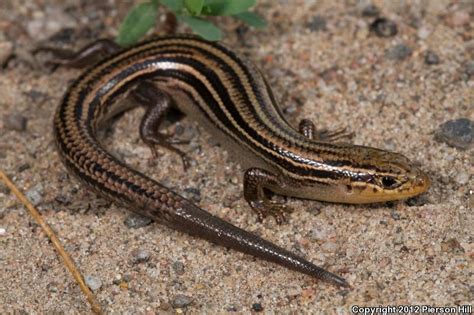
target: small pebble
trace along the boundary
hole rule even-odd
[[[148,261],[149,257],[150,259],[150,254],[147,250],[139,249],[136,249],[131,252],[132,257],[132,261],[135,265],[136,264]]]
[[[31,98],[32,101],[40,103],[45,101],[48,97],[49,96],[47,93],[37,90],[33,89],[23,93],[30,98]]]
[[[9,187],[8,189],[5,185],[1,184],[0,187],[0,193],[7,194],[10,192]]]
[[[189,188],[185,188],[183,192],[184,197],[198,203],[201,201],[201,193],[199,189],[190,187]]]
[[[392,219],[396,220],[400,220],[401,216],[400,217],[400,213],[396,212],[398,211],[392,210],[390,214],[392,218]]]
[[[369,285],[365,290],[363,293],[363,298],[365,303],[367,303],[370,301],[372,301],[378,299],[380,296],[380,290],[374,285]]]
[[[474,122],[466,118],[459,118],[461,119],[451,120],[446,122],[440,125],[435,133],[435,140],[440,142],[444,142],[451,146],[461,149],[467,149],[473,147],[474,141]]]
[[[125,219],[124,224],[129,228],[135,228],[135,229],[139,228],[144,227],[152,223],[152,221],[150,218],[136,214],[131,214]]]
[[[311,230],[310,235],[309,237],[314,241],[321,241],[326,239],[329,235],[330,234],[327,229],[323,228],[315,228]]]
[[[38,205],[42,201],[42,197],[43,189],[44,189],[42,184],[38,184],[28,190],[25,195],[34,206]]]
[[[183,125],[180,120],[180,122],[176,123],[175,132],[175,137],[185,141],[190,141],[194,138],[195,138],[198,133],[198,131],[194,125]]]
[[[429,65],[435,65],[440,63],[440,59],[438,55],[432,51],[431,50],[427,50],[425,56],[425,63]]]
[[[453,238],[441,242],[441,250],[444,252],[449,252],[458,254],[459,253],[464,253],[465,251],[457,239]]]
[[[183,275],[185,272],[185,267],[183,263],[179,261],[177,261],[173,263],[172,267],[176,274],[181,275]]]
[[[21,164],[18,168],[18,172],[20,172],[20,173],[31,168],[31,164],[30,166],[28,163],[25,163]]]
[[[344,297],[348,296],[350,292],[349,290],[341,290],[336,293]]]
[[[179,294],[174,297],[175,298],[171,301],[171,305],[175,308],[183,308],[189,305],[193,302],[193,299],[190,297],[185,295]]]
[[[369,30],[364,23],[359,23],[363,25],[360,27],[358,27],[357,32],[356,32],[354,40],[361,41],[366,40],[366,39],[369,35],[370,31]]]
[[[122,283],[123,282],[122,277],[120,274],[117,274],[114,279],[112,283],[115,285],[118,285]]]
[[[97,291],[102,285],[102,281],[98,278],[94,277],[95,276],[86,275],[84,279],[87,286],[93,291]]]
[[[238,35],[240,39],[244,39],[245,35],[248,33],[249,29],[248,25],[242,24],[235,29],[236,34]]]
[[[461,185],[464,185],[468,183],[470,179],[470,174],[469,174],[465,172],[460,172],[456,175],[455,180],[456,182]]]
[[[180,136],[184,133],[185,129],[185,128],[182,124],[178,123],[176,123],[174,131],[174,136]]]
[[[325,18],[321,16],[317,15],[318,16],[314,16],[312,20],[308,23],[307,27],[312,31],[325,31],[327,26],[327,23]]]
[[[252,310],[256,312],[262,312],[264,309],[261,303],[255,303],[253,304],[252,305]]]
[[[470,22],[471,18],[469,12],[465,11],[457,11],[452,14],[450,19],[449,20],[449,24],[454,27],[458,27],[461,26],[466,25]]]
[[[4,65],[9,59],[13,52],[13,47],[14,47],[12,42],[5,41],[1,41],[0,44],[0,67]]]
[[[26,30],[30,37],[39,40],[45,39],[51,36],[61,30],[61,28],[76,28],[77,24],[76,19],[72,18],[72,16],[62,10],[54,8],[49,8],[49,10],[43,11],[40,16],[35,16],[29,20],[26,24]]]
[[[315,296],[316,292],[314,288],[306,288],[301,291],[301,297],[305,300],[309,300],[311,299]]]
[[[373,21],[370,26],[370,30],[380,37],[391,37],[396,35],[398,31],[397,29],[397,25],[392,21],[382,17],[383,18],[378,18]]]
[[[474,76],[474,61],[470,61],[472,62],[469,62],[465,65],[464,72],[468,77],[468,78],[472,78],[470,77]]]
[[[316,216],[320,214],[321,212],[321,208],[318,206],[311,206],[308,210],[309,213],[311,213],[311,215]]]
[[[410,207],[415,206],[422,206],[428,203],[429,201],[426,196],[427,195],[420,195],[422,196],[418,196],[411,198],[408,199],[404,202]]]
[[[6,229],[2,227],[0,227],[0,236],[2,236],[6,235]]]
[[[378,7],[372,4],[369,4],[363,8],[362,11],[362,16],[367,17],[375,17],[379,15],[380,11]]]
[[[238,308],[234,305],[231,305],[226,307],[226,312],[238,312]]]
[[[320,73],[321,78],[325,81],[328,82],[332,82],[337,80],[338,78],[338,74],[339,68],[336,66],[332,66],[324,70]]]
[[[239,178],[237,176],[233,176],[230,178],[230,182],[235,185],[239,183]]]
[[[56,196],[55,199],[56,202],[63,205],[67,205],[71,204],[71,199],[70,195],[66,195],[60,194]]]
[[[163,301],[160,305],[160,309],[167,312],[166,314],[169,314],[173,306],[169,303],[165,301]]]
[[[301,288],[299,287],[297,288],[293,287],[288,289],[287,294],[290,297],[296,297],[300,295],[301,293]]]
[[[397,44],[388,50],[385,55],[388,59],[394,60],[398,60],[400,61],[405,59],[411,55],[412,51],[410,47],[403,44]]]
[[[301,247],[308,248],[311,244],[310,240],[307,238],[300,238],[299,240],[298,238],[298,243]]]
[[[24,116],[20,114],[16,113],[12,114],[6,115],[4,117],[4,125],[5,129],[9,130],[20,131],[25,131],[27,127],[27,125],[28,119]]]
[[[46,287],[49,292],[54,293],[58,292],[57,284],[54,282],[47,284],[47,286]]]
[[[417,32],[417,36],[421,39],[423,40],[427,38],[432,32],[433,31],[429,28],[425,26],[422,26]]]
[[[325,242],[321,247],[323,251],[331,253],[336,251],[338,247],[336,243],[334,242]]]
[[[389,138],[388,137],[385,141],[384,145],[384,149],[388,151],[395,151],[396,149],[396,144],[393,139]]]
[[[285,106],[283,110],[285,114],[290,115],[291,115],[297,112],[297,108],[298,109],[296,105],[292,103],[287,106]]]

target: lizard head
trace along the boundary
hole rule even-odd
[[[372,148],[364,147],[358,147],[358,152],[355,154],[351,164],[343,174],[343,187],[339,188],[343,190],[344,202],[353,203],[366,203],[390,201],[410,198],[427,191],[431,183],[429,176],[402,154],[390,152]]]
[[[363,146],[357,146],[346,144],[331,144],[324,153],[325,158],[321,161],[321,152],[314,152],[303,159],[299,157],[300,161],[304,159],[303,169],[299,175],[293,176],[293,184],[288,186],[293,187],[290,194],[296,197],[342,203],[371,203],[391,201],[405,199],[418,195],[428,190],[431,182],[428,176],[406,157],[401,154]],[[331,149],[337,149],[337,153],[332,153]]]

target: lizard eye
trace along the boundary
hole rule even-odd
[[[383,176],[381,181],[384,188],[395,188],[399,186],[400,185],[399,182],[392,177],[387,176]]]

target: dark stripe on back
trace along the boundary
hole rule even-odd
[[[240,114],[237,109],[233,104],[225,87],[213,70],[191,57],[182,57],[176,56],[168,58],[163,58],[159,56],[168,53],[173,53],[173,50],[168,51],[164,50],[158,53],[155,60],[132,64],[119,73],[110,81],[105,84],[110,87],[120,82],[128,76],[149,66],[154,62],[172,62],[184,64],[190,66],[206,78],[216,90],[226,108],[239,126],[248,133],[248,136],[257,141],[267,148],[284,156],[289,158],[298,163],[302,162],[300,156],[289,151],[268,140],[251,127]],[[219,63],[225,72],[231,73],[230,77],[236,90],[241,91],[248,108],[255,118],[259,118],[250,102],[249,96],[244,91],[243,86],[236,74],[227,64],[217,57],[192,45],[187,48],[199,51],[206,58],[211,58]],[[103,75],[111,71],[112,64],[102,69],[89,79],[82,83],[82,87],[79,93],[75,108],[75,114],[80,117],[84,101],[90,89]],[[313,175],[334,178],[340,177],[332,171],[319,170],[312,168],[307,168],[308,164],[306,160],[300,168],[282,158],[277,164],[283,164],[285,169],[303,175]],[[183,72],[178,76],[174,73],[161,70],[157,70],[153,75],[162,75],[166,77],[165,71],[169,75],[177,77],[179,79],[187,78],[186,83],[196,87],[199,92],[206,90],[204,85],[196,78],[191,80],[188,73]],[[88,119],[93,119],[96,107],[101,103],[99,101],[101,96],[107,93],[106,89],[102,88],[93,101],[89,104]],[[218,105],[214,102],[214,106],[210,107],[213,111],[226,126],[232,125]],[[257,146],[252,146],[253,149],[266,156],[268,161],[272,161],[276,156]],[[126,59],[127,64],[133,59],[140,55],[147,56],[153,56],[150,50],[140,52]],[[255,95],[260,103],[264,105],[260,94],[261,90],[255,90]],[[236,58],[243,70],[247,72],[248,80],[252,79],[246,67]],[[206,94],[201,96],[208,102],[213,99],[209,91]],[[235,135],[240,136],[240,132],[233,126],[231,133]],[[179,48],[186,45],[180,44],[169,44],[170,47],[174,46]],[[245,138],[239,137],[245,143],[249,143]],[[288,142],[285,138],[280,138],[279,141]],[[161,50],[164,46],[156,46]],[[211,47],[218,48],[217,44]],[[112,80],[114,84],[108,85]],[[229,54],[227,50],[224,53]],[[262,124],[261,120],[257,120]]]

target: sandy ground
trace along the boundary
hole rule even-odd
[[[190,145],[184,148],[196,161],[186,174],[176,156],[163,151],[160,160],[152,160],[150,152],[139,139],[137,130],[142,110],[137,110],[123,117],[106,142],[108,147],[129,164],[196,200],[200,206],[240,227],[303,255],[310,260],[344,276],[353,286],[353,290],[341,290],[279,266],[196,239],[154,223],[134,222],[127,210],[106,202],[87,190],[66,173],[55,150],[51,129],[53,114],[69,82],[79,75],[78,70],[60,69],[53,73],[29,63],[26,51],[66,26],[73,30],[56,37],[77,47],[99,37],[113,36],[131,3],[112,0],[100,5],[98,1],[22,1],[6,0],[0,6],[0,39],[3,55],[13,48],[17,55],[0,74],[0,166],[37,205],[45,219],[54,228],[92,287],[106,313],[205,313],[256,312],[351,313],[351,306],[406,305],[451,306],[469,304],[474,300],[473,271],[474,246],[473,241],[473,150],[455,148],[435,140],[434,134],[440,124],[458,118],[474,119],[474,58],[473,7],[471,1],[373,1],[378,13],[365,2],[303,1],[260,1],[257,10],[270,24],[263,30],[249,29],[230,19],[217,20],[226,33],[224,42],[257,64],[266,75],[291,122],[296,124],[301,118],[311,118],[324,128],[347,126],[356,133],[352,142],[400,152],[419,162],[434,182],[428,193],[413,200],[373,206],[341,205],[290,199],[289,204],[295,209],[286,224],[279,226],[271,219],[259,224],[242,197],[242,169],[198,126],[188,119],[173,127],[192,139]],[[91,308],[38,226],[5,187],[0,184],[0,313],[87,313]],[[395,36],[381,37],[369,30],[376,14],[395,22],[398,32]],[[438,63],[425,61],[428,49],[440,59]]]

